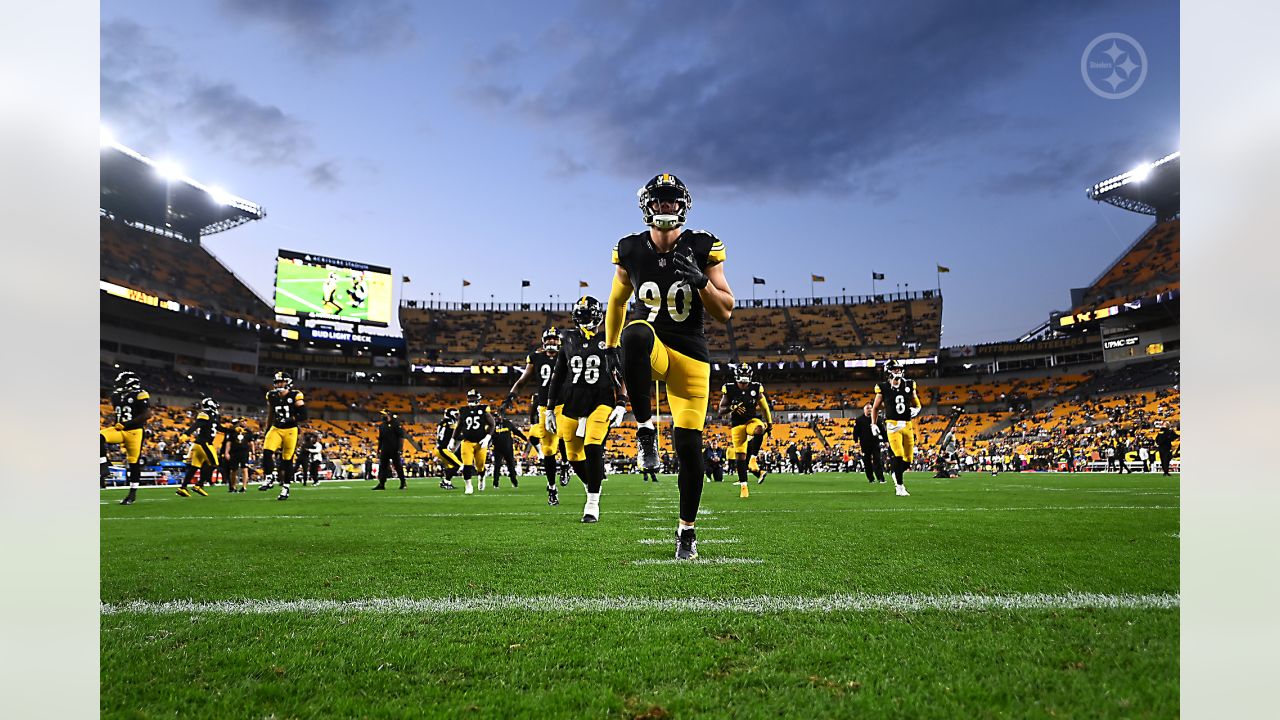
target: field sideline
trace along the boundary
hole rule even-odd
[[[105,717],[396,717],[411,715],[483,717],[836,717],[878,715],[925,717],[1176,717],[1178,713],[1178,479],[1151,475],[972,474],[953,481],[908,474],[909,498],[894,497],[890,484],[869,486],[861,475],[810,475],[774,475],[741,500],[735,483],[706,484],[699,524],[699,561],[674,563],[676,488],[672,476],[655,485],[624,475],[605,483],[600,524],[580,524],[583,493],[577,480],[561,491],[562,505],[550,508],[538,478],[470,497],[438,490],[433,480],[411,478],[409,491],[370,492],[373,482],[341,481],[296,490],[290,502],[275,502],[274,492],[182,498],[164,490],[144,490],[133,507],[115,505],[123,490],[102,492],[102,710]]]

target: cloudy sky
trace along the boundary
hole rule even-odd
[[[174,160],[191,176],[264,205],[267,219],[207,239],[207,246],[269,301],[277,247],[385,264],[411,278],[405,297],[458,299],[462,277],[472,281],[467,300],[516,301],[523,277],[533,281],[526,300],[573,299],[580,279],[604,296],[612,273],[608,254],[617,237],[643,228],[634,190],[659,171],[679,174],[694,194],[689,226],[710,230],[726,242],[728,278],[739,298],[751,297],[753,275],[767,279],[757,297],[808,295],[810,273],[826,275],[818,294],[869,293],[872,270],[888,275],[878,289],[934,287],[936,262],[953,269],[943,277],[945,345],[1008,339],[1029,329],[1069,303],[1069,288],[1087,284],[1147,226],[1150,219],[1086,200],[1085,186],[1179,148],[1177,2],[763,2],[513,2],[417,3],[392,0],[209,0],[205,2],[102,1],[101,102],[103,123],[123,143],[152,157]],[[1143,85],[1124,99],[1103,99],[1082,78],[1082,55],[1096,36],[1126,32],[1146,51]]]

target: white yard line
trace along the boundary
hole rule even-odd
[[[738,538],[713,538],[711,539],[702,539],[698,540],[698,544],[737,544],[741,542]],[[674,540],[669,538],[663,539],[646,538],[636,541],[640,544],[645,545],[669,545],[673,544]]]
[[[140,601],[101,604],[101,615],[274,615],[278,614],[364,612],[384,614],[422,614],[502,610],[554,612],[660,611],[665,612],[746,612],[757,613],[790,612],[821,613],[840,611],[887,611],[910,612],[924,611],[977,612],[996,610],[1031,611],[1085,609],[1179,609],[1179,594],[1113,594],[1091,593],[993,595],[959,594],[866,594],[860,593],[811,597],[797,596],[754,596],[734,598],[655,598],[616,596],[593,597],[561,596],[492,596],[436,598],[376,598],[345,600],[273,600],[251,599],[202,602],[184,600],[158,602]],[[689,566],[708,565],[709,560],[679,561]]]
[[[673,565],[677,564],[692,565],[757,565],[764,564],[764,560],[756,558],[717,557],[695,559],[691,561],[672,558],[656,559],[638,559],[630,561],[632,565],[640,566],[653,565]]]

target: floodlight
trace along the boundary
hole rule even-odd
[[[214,202],[220,205],[230,205],[233,200],[233,196],[221,188],[216,186],[212,186],[208,188],[208,192]]]
[[[182,177],[182,170],[180,166],[168,160],[158,162],[155,166],[158,173],[168,181],[172,181]]]
[[[1151,163],[1143,163],[1136,167],[1130,171],[1130,177],[1132,181],[1139,182],[1146,179],[1149,175],[1153,167]]]
[[[112,147],[116,145],[116,141],[111,131],[106,126],[100,125],[100,147]]]

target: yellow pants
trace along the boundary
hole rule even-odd
[[[757,418],[731,428],[731,459],[739,455],[745,455],[747,451],[747,445],[750,438],[763,433],[766,425],[762,419]]]
[[[139,462],[143,429],[119,430],[112,427],[102,429],[101,434],[108,444],[124,446],[127,464],[134,464]]]
[[[608,429],[608,418],[612,410],[611,406],[599,405],[583,420],[563,415],[563,405],[555,407],[555,413],[558,437],[565,443],[567,457],[571,461],[585,461],[585,445],[602,445]],[[586,422],[585,437],[579,437],[577,433],[580,422]]]
[[[460,449],[461,461],[463,466],[472,465],[478,472],[483,473],[487,457],[487,449],[481,446],[479,442],[475,442],[462,440]]]
[[[452,466],[460,468],[463,464],[456,454],[454,453],[446,447],[437,447],[436,452],[437,457],[447,466]]]
[[[912,421],[900,421],[888,420],[887,424],[889,445],[894,455],[908,462],[913,461],[914,445],[914,429]]]
[[[710,364],[691,358],[665,346],[654,331],[653,347],[650,354],[651,378],[666,382],[668,402],[675,427],[700,431],[704,429],[709,393]],[[627,325],[643,324],[652,328],[651,324],[644,320],[635,320]]]
[[[297,444],[298,428],[279,428],[272,425],[264,438],[263,451],[279,452],[279,457],[284,460],[289,461],[293,460]]]
[[[547,408],[542,406],[538,406],[537,411],[537,419],[530,428],[529,437],[538,441],[539,448],[541,453],[544,458],[553,456],[557,450],[557,435],[547,431],[545,427],[545,423]]]
[[[197,468],[202,468],[205,464],[209,464],[215,467],[219,466],[219,458],[224,437],[224,434],[218,434],[211,445],[211,449],[215,456],[211,458],[207,457],[203,445],[194,442],[188,454],[187,463]]]

